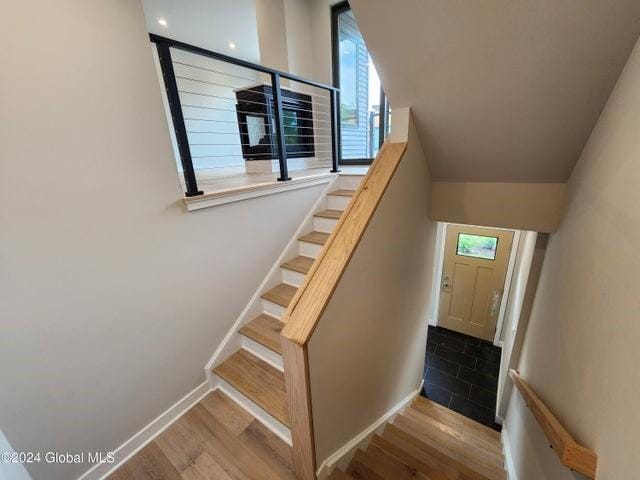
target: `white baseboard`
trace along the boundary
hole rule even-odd
[[[208,381],[205,381],[168,409],[128,440],[114,450],[115,458],[115,463],[100,463],[95,465],[77,479],[80,480],[100,480],[105,478],[113,472],[154,439],[158,435],[173,423],[177,419],[202,399],[207,394],[211,391],[211,387]]]
[[[518,479],[514,463],[509,439],[507,429],[503,427],[501,435],[502,442],[503,446],[503,450],[505,461],[505,466],[507,473],[507,480],[518,480]]]
[[[345,468],[355,453],[357,449],[365,449],[373,435],[382,431],[386,423],[393,420],[397,414],[415,398],[421,391],[424,381],[422,381],[419,387],[398,403],[377,420],[361,432],[323,461],[317,471],[317,480],[325,480],[337,466]]]

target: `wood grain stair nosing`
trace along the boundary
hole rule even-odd
[[[307,234],[303,235],[298,238],[299,241],[310,243],[318,245],[324,245],[329,237],[328,233],[314,231]]]
[[[241,327],[237,332],[251,339],[266,348],[282,356],[282,347],[281,347],[279,331],[284,327],[284,323],[272,316],[263,313]],[[272,333],[272,330],[278,330],[278,335]]]
[[[340,216],[342,215],[343,211],[339,210],[329,209],[330,210],[325,210],[314,214],[314,217],[319,218],[323,218],[331,220],[339,220]]]
[[[263,299],[281,306],[287,308],[297,290],[297,287],[286,283],[280,283],[262,294],[261,297]]]
[[[280,266],[285,269],[290,270],[301,273],[306,275],[310,269],[315,259],[304,255],[298,255],[298,256],[284,262]]]
[[[344,189],[341,189],[328,193],[328,195],[334,196],[353,197],[356,191],[354,190]]]
[[[244,396],[250,400],[289,429],[291,424],[288,410],[284,374],[269,363],[245,349],[240,349],[211,371]]]

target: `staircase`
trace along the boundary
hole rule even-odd
[[[263,284],[258,293],[252,300],[231,333],[209,363],[210,379],[213,389],[220,389],[252,414],[287,443],[291,445],[290,421],[285,384],[280,333],[284,325],[281,320],[283,315],[340,218],[364,176],[360,175],[340,174],[324,196],[319,200],[297,234]]]
[[[412,478],[426,480],[505,480],[506,475],[499,433],[461,415],[422,397],[417,397],[410,406],[398,415],[393,422],[386,425],[382,434],[373,436],[366,450],[358,450],[345,471],[335,469],[329,478],[335,480],[399,480]]]

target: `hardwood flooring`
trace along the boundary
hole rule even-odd
[[[109,480],[293,480],[291,448],[223,393],[218,390],[209,394],[109,477]]]

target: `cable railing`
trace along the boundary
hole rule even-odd
[[[203,195],[202,185],[212,180],[235,175],[267,172],[277,174],[277,181],[291,181],[291,171],[302,170],[338,171],[338,111],[339,91],[335,87],[150,33],[150,39],[156,46],[174,132],[180,169],[184,178],[185,197]]]

